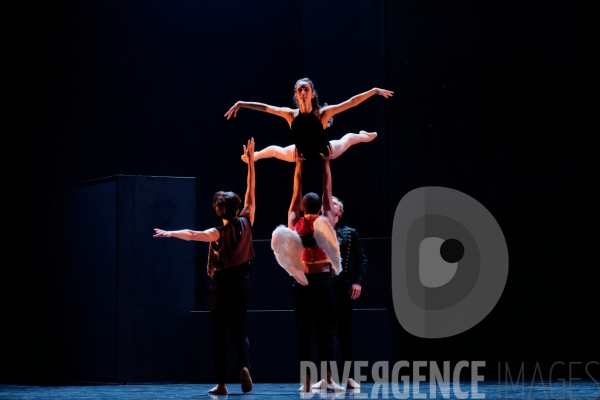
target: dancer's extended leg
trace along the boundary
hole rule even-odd
[[[274,157],[281,160],[289,162],[295,162],[294,155],[295,146],[291,145],[284,147],[273,145],[271,145],[259,151],[255,151],[254,156],[255,161],[265,158],[272,158]],[[247,157],[244,155],[241,156],[242,161],[247,162]]]
[[[377,136],[377,132],[368,132],[361,130],[358,134],[354,133],[349,133],[345,135],[339,140],[331,140],[330,142],[332,149],[332,160],[338,157],[354,144],[368,142],[374,140]]]

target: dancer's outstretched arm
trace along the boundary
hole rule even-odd
[[[341,103],[333,105],[329,105],[324,107],[320,109],[321,117],[322,120],[327,120],[335,115],[355,106],[361,103],[376,94],[380,95],[386,98],[393,96],[393,92],[385,89],[374,88],[370,90],[354,96],[351,98]]]
[[[206,230],[202,231],[196,231],[188,229],[179,230],[175,231],[167,231],[156,228],[154,228],[155,233],[153,236],[154,238],[167,237],[173,237],[184,240],[189,241],[191,240],[196,241],[211,242],[215,241],[219,239],[220,235],[219,231],[215,228],[210,228]]]
[[[240,215],[249,219],[251,225],[253,225],[255,210],[255,178],[254,155],[255,143],[253,138],[251,138],[246,145],[243,146],[244,154],[246,156],[248,165],[247,184],[247,189],[244,202],[244,207],[240,214]]]
[[[286,107],[277,107],[262,103],[254,102],[238,101],[223,115],[229,120],[231,116],[236,117],[238,112],[240,108],[246,108],[254,110],[259,111],[265,112],[277,115],[284,118],[290,125],[294,117],[293,113],[293,109]]]
[[[294,178],[294,186],[292,199],[288,213],[288,228],[293,230],[296,224],[300,218],[301,204],[302,198],[302,166],[303,158],[296,156],[296,164]]]

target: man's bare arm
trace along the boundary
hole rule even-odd
[[[247,188],[244,201],[244,207],[240,214],[240,215],[249,219],[251,225],[253,225],[254,218],[255,212],[255,176],[254,157],[255,143],[253,138],[249,139],[247,145],[248,146],[243,146],[244,153],[247,157],[248,161]]]
[[[294,186],[292,199],[288,213],[288,228],[293,229],[300,216],[302,196],[302,170],[303,162],[302,158],[297,156],[296,159],[296,164],[294,176]]]
[[[326,156],[322,154],[323,160],[322,188],[323,192],[322,198],[323,208],[323,214],[329,221],[333,227],[335,218],[333,210],[332,188],[332,184],[330,164],[331,156],[329,152]]]

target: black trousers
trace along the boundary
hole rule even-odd
[[[330,271],[325,273],[307,274],[309,285],[303,286],[294,281],[294,307],[297,337],[297,354],[300,361],[311,361],[310,343],[313,327],[316,335],[319,362],[327,361],[327,372],[331,372],[330,362],[335,360],[336,338],[336,304],[334,283]]]
[[[247,308],[250,291],[250,284],[248,279],[224,279],[222,280],[213,280],[209,289],[210,318],[211,322],[211,343],[214,368],[218,384],[226,384],[226,338],[228,329],[238,358],[239,368],[245,367],[250,368],[249,357],[249,341],[246,335],[245,327]]]
[[[353,307],[352,300],[350,297],[350,290],[351,286],[346,282],[341,282],[334,279],[336,292],[337,320],[337,336],[339,341],[341,353],[340,356],[342,363],[349,361],[351,362],[351,368],[349,377],[353,378],[354,358],[354,345],[352,331],[352,315]]]

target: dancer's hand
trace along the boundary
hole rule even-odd
[[[224,115],[229,120],[232,114],[235,118],[237,115],[238,110],[241,108],[243,102],[241,101],[239,101],[235,103]]]
[[[294,148],[293,159],[297,162],[301,162],[305,160],[304,156],[302,154],[298,154],[298,152],[296,148]]]
[[[154,238],[163,237],[171,237],[171,232],[155,228],[155,230],[154,228],[155,233],[153,236]]]
[[[253,138],[252,138],[248,141],[247,145],[243,145],[243,149],[244,155],[245,160],[244,161],[248,163],[250,162],[254,162],[254,155],[255,143]]]
[[[350,296],[352,300],[358,299],[361,293],[361,285],[357,283],[353,283],[351,288],[350,291]]]
[[[376,89],[376,93],[386,98],[391,97],[393,97],[392,96],[394,92],[390,91],[385,89],[375,88]]]
[[[330,160],[332,158],[331,153],[331,147],[329,146],[327,146],[327,152],[326,154],[320,153],[320,155],[323,159],[324,160]]]

